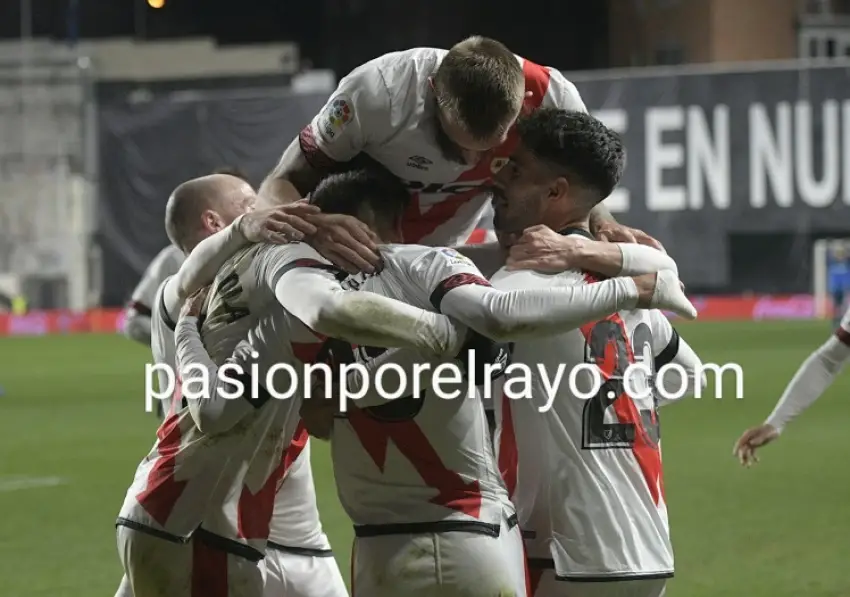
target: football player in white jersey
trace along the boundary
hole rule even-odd
[[[362,154],[376,161],[404,182],[413,196],[403,222],[404,242],[435,246],[455,246],[464,243],[491,199],[485,189],[494,174],[505,164],[517,142],[513,124],[520,112],[546,106],[585,111],[584,105],[575,86],[559,72],[518,57],[496,40],[472,36],[449,49],[419,48],[390,53],[363,64],[344,78],[325,106],[287,148],[279,163],[260,188],[261,200],[274,205],[302,198],[312,191],[324,175]],[[370,271],[380,262],[374,239],[353,219],[327,213],[313,221],[321,229],[313,244],[327,257],[349,272]],[[591,214],[593,231],[602,238],[661,245],[640,231],[617,224],[601,204]]]
[[[170,244],[160,251],[146,269],[141,280],[132,293],[130,301],[124,313],[125,317],[123,331],[128,338],[149,347],[151,343],[151,325],[152,307],[158,289],[165,279],[176,274],[185,258],[183,252],[178,248]],[[163,403],[158,399],[155,404],[155,410],[158,417],[163,419],[164,413]]]
[[[329,560],[281,563],[279,542],[289,542],[293,529],[281,532],[280,517],[298,504],[281,503],[274,495],[279,482],[286,475],[293,456],[293,437],[299,433],[298,408],[305,378],[296,374],[297,387],[289,399],[269,399],[270,392],[289,389],[293,386],[271,387],[292,381],[281,363],[294,367],[321,360],[326,336],[382,347],[405,346],[430,354],[441,355],[459,350],[459,334],[448,318],[367,292],[345,292],[339,283],[339,271],[305,243],[285,247],[257,246],[240,252],[223,266],[211,289],[206,316],[201,330],[191,312],[178,323],[177,350],[184,387],[203,379],[214,380],[202,399],[189,400],[188,408],[201,434],[216,436],[216,441],[241,441],[244,466],[233,474],[227,471],[227,488],[221,501],[207,508],[199,531],[236,553],[258,557],[270,552],[276,568],[266,566],[266,581],[274,583],[271,595],[287,589],[296,565],[325,575],[308,585],[334,595],[344,591],[340,575]],[[230,385],[217,378],[228,364],[244,371],[257,367],[250,375],[240,375],[246,389],[255,386],[264,399],[257,401],[234,399]],[[310,508],[315,516],[315,501],[299,504]],[[381,205],[381,209],[394,210],[394,205]],[[322,532],[317,523],[310,531]],[[269,539],[277,545],[268,550]]]
[[[173,275],[177,274],[185,258],[183,251],[171,243],[158,253],[147,267],[140,281],[132,293],[130,301],[125,311],[125,317],[123,331],[128,338],[149,347],[151,346],[151,319],[155,297],[157,292],[164,280]],[[246,176],[236,168],[227,167],[216,170],[213,174],[233,176],[247,182]],[[155,404],[157,416],[162,418],[164,414],[162,400]]]
[[[661,312],[626,309],[576,330],[548,338],[514,343],[513,361],[531,366],[531,400],[511,400],[504,396],[498,405],[498,461],[526,537],[533,597],[574,597],[595,596],[660,597],[674,571],[663,485],[655,390],[693,392],[702,381],[700,361]],[[617,135],[587,113],[542,108],[518,121],[519,144],[509,163],[496,175],[494,201],[496,229],[503,241],[541,224],[564,235],[589,236],[588,213],[616,187],[625,164],[625,149]],[[599,276],[574,269],[554,275],[537,271],[500,269],[490,282],[499,289],[583,287],[596,285]],[[546,388],[565,365],[567,372],[580,365],[593,368],[578,370],[574,384],[562,382],[551,391]],[[670,362],[679,365],[654,379],[655,372]],[[638,361],[643,367],[628,367]]]
[[[117,593],[119,597],[138,597],[189,594],[193,587],[205,588],[212,595],[222,583],[221,566],[228,567],[227,553],[204,544],[188,545],[188,538],[200,521],[206,496],[215,486],[216,473],[203,470],[203,447],[188,412],[179,415],[174,408],[159,430],[153,450],[139,466],[118,517],[119,552],[126,574]],[[189,181],[179,186],[172,195],[166,209],[166,228],[173,243],[189,256],[176,276],[163,280],[153,302],[151,346],[161,388],[173,387],[175,381],[163,369],[177,369],[173,331],[177,312],[184,297],[211,281],[224,261],[246,243],[263,241],[285,243],[316,231],[302,218],[318,210],[301,202],[282,209],[247,213],[253,206],[255,195],[249,184],[231,176],[213,175]],[[228,457],[227,451],[206,450],[212,465]],[[175,397],[179,400],[179,385]]]
[[[152,308],[157,290],[165,279],[176,274],[185,258],[183,252],[178,248],[170,244],[158,253],[148,266],[138,284],[132,293],[130,301],[125,312],[124,333],[128,338],[149,347],[151,342],[151,322]]]
[[[850,360],[850,311],[846,311],[833,335],[804,361],[784,391],[773,411],[761,425],[746,430],[735,444],[734,453],[743,465],[748,466],[758,462],[757,450],[778,438],[784,430],[786,425],[808,408],[827,390]]]
[[[332,438],[334,470],[341,501],[355,525],[353,584],[355,592],[376,597],[388,595],[526,595],[522,541],[508,497],[493,460],[483,412],[477,400],[445,400],[431,394],[426,380],[423,396],[408,387],[409,397],[385,401],[386,396],[368,394],[351,406],[346,419],[336,421]],[[696,313],[679,288],[676,276],[669,272],[656,286],[656,275],[610,280],[599,286],[502,292],[492,289],[473,263],[452,249],[388,243],[380,247],[385,267],[379,274],[352,277],[343,284],[361,291],[369,291],[448,315],[472,328],[467,346],[487,350],[487,338],[504,340],[543,335],[571,329],[620,309],[658,301],[690,316]],[[352,171],[325,178],[310,198],[325,213],[347,213],[367,223],[383,243],[402,239],[401,222],[383,207],[388,204],[408,204],[409,195],[400,183],[394,191],[367,171]],[[358,353],[373,369],[391,363],[413,371],[423,358],[413,351],[382,351],[360,346]],[[322,402],[307,401],[302,412],[309,419],[308,411]],[[339,359],[347,347],[337,345],[335,357]]]

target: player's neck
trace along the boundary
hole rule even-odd
[[[574,213],[559,214],[555,217],[547,218],[546,225],[553,230],[558,232],[566,230],[582,230],[589,232],[590,228],[588,215],[578,216]]]

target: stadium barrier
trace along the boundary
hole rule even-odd
[[[699,319],[705,321],[801,320],[815,318],[815,302],[812,295],[772,295],[768,296],[699,296],[690,298],[699,312]],[[33,336],[57,334],[96,333],[120,333],[123,327],[123,309],[93,309],[85,312],[76,312],[64,310],[44,311],[33,311],[23,315],[0,314],[0,336]]]

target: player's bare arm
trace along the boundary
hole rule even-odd
[[[519,238],[512,244],[506,263],[509,269],[529,269],[554,273],[558,273],[572,269],[591,271],[606,276],[637,275],[665,270],[679,271],[675,261],[665,253],[651,246],[640,244],[611,243],[591,240],[575,236],[566,236],[558,234],[546,226],[539,225],[527,228]]]
[[[733,453],[743,466],[750,466],[758,462],[757,450],[778,438],[789,423],[812,405],[831,385],[850,360],[850,333],[846,332],[850,318],[846,315],[841,325],[833,336],[811,354],[802,364],[786,388],[774,409],[763,424],[747,429],[734,445]]]
[[[638,275],[666,270],[679,271],[676,262],[665,253],[649,245],[637,244],[613,243],[560,235],[545,226],[534,226],[527,229],[517,238],[505,243],[512,247],[507,252],[499,242],[486,243],[456,247],[457,251],[473,261],[485,277],[490,277],[504,265],[513,270],[526,269],[554,273],[577,269],[594,272],[609,277]]]
[[[351,216],[335,214],[313,214],[308,220],[315,230],[308,238],[308,242],[330,261],[350,273],[367,272],[371,274],[380,263],[374,234],[364,223]],[[328,170],[314,167],[307,158],[301,146],[302,142],[300,136],[292,142],[273,171],[262,184],[259,193],[259,203],[264,206],[285,205],[296,201],[312,192]]]
[[[300,138],[296,137],[286,149],[275,167],[260,186],[258,206],[263,207],[272,207],[288,204],[307,196],[316,186],[323,176],[327,173],[311,165],[301,148]]]

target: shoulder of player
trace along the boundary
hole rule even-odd
[[[555,274],[539,272],[532,270],[510,270],[504,267],[494,274],[490,280],[493,286],[501,290],[514,290],[526,288],[548,288],[564,286],[575,286],[586,282],[584,274],[577,270],[569,270]]]
[[[561,72],[554,68],[537,64],[533,62],[518,56],[523,68],[526,80],[526,90],[533,92],[532,101],[537,98],[537,106],[570,110],[587,111],[576,85],[568,80]]]

